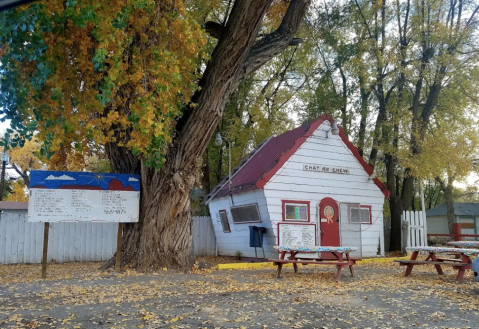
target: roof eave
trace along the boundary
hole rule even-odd
[[[256,150],[255,154],[242,164],[234,173],[230,179],[231,181],[242,169],[242,168],[246,166],[260,151],[271,139],[271,138],[275,136],[271,136],[264,142],[263,142],[261,146]],[[226,184],[230,182],[227,179],[226,182],[222,184],[222,186],[214,193],[208,198],[205,200],[204,204],[207,205],[213,200],[220,191],[222,191]],[[236,192],[232,191],[231,190],[230,195],[238,194]]]

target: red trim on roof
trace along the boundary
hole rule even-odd
[[[321,117],[311,123],[309,130],[303,135],[296,140],[294,146],[279,158],[277,164],[271,169],[265,173],[261,179],[256,182],[256,187],[260,189],[264,187],[266,184],[299,148],[306,140],[325,120],[329,121],[331,125],[334,121],[332,117],[324,114]],[[358,161],[369,175],[373,175],[373,169],[360,155],[358,150],[347,138],[342,127],[338,126],[339,130],[339,136]],[[374,178],[374,182],[379,188],[381,190],[385,197],[389,197],[390,193],[387,189],[386,185],[381,182],[378,178]]]
[[[320,118],[312,122],[310,126],[308,131],[304,133],[301,137],[297,138],[294,144],[294,146],[285,153],[279,157],[278,161],[275,166],[264,174],[261,179],[256,182],[256,187],[260,189],[264,187],[266,184],[272,177],[286,162],[299,148],[306,140],[307,138],[311,136],[314,132],[327,117],[324,113]]]

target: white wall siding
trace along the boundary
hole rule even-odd
[[[378,255],[378,249],[380,249],[379,254],[384,255],[383,210],[384,196],[377,186],[369,177],[367,173],[359,162],[339,137],[329,134],[329,138],[325,139],[325,133],[321,126],[313,134],[289,159],[264,187],[264,192],[268,202],[268,207],[275,234],[277,234],[277,223],[282,221],[282,200],[310,201],[311,222],[316,224],[319,230],[318,210],[320,201],[327,197],[333,198],[338,204],[345,203],[356,203],[371,206],[372,224],[362,224],[348,230],[346,223],[340,225],[341,235],[341,245],[346,246],[361,246],[362,257]],[[336,167],[349,169],[349,174],[339,174],[328,172],[303,171],[304,164],[328,167]],[[321,244],[319,231],[317,238],[319,246]],[[329,129],[328,125],[324,129]]]
[[[448,226],[447,217],[445,216],[426,216],[427,232],[427,233],[432,234],[449,234],[449,230]]]
[[[255,257],[255,248],[249,246],[250,237],[249,226],[255,226],[266,227],[267,231],[263,237],[263,242],[266,258],[277,257],[277,251],[272,247],[278,244],[276,236],[273,231],[273,228],[271,223],[265,198],[262,190],[258,190],[246,193],[234,195],[232,200],[229,196],[211,201],[209,205],[214,229],[217,241],[218,254],[224,256],[236,256],[239,251],[243,257]],[[253,203],[257,203],[260,212],[261,222],[237,224],[233,224],[230,208],[236,206],[247,205]],[[220,220],[219,213],[220,210],[225,210],[227,214],[229,224],[232,233],[224,233]],[[258,257],[263,257],[262,248],[256,248]]]
[[[314,223],[319,231],[319,222],[318,213],[320,201],[327,197],[333,198],[341,208],[341,203],[351,203],[371,206],[372,224],[355,225],[354,229],[346,222],[340,222],[341,238],[341,245],[346,246],[359,246],[363,256],[375,256],[384,254],[383,210],[384,196],[376,184],[370,179],[368,174],[340,137],[331,135],[326,139],[326,131],[320,131],[329,129],[329,124],[322,125],[301,146],[275,174],[264,187],[264,189],[233,196],[236,206],[258,202],[262,219],[261,223],[240,224],[235,225],[232,221],[230,209],[233,205],[229,197],[214,200],[210,202],[210,209],[216,234],[219,254],[234,256],[239,251],[245,256],[254,257],[254,248],[249,247],[249,225],[268,227],[264,243],[267,258],[278,258],[278,253],[272,246],[277,245],[278,223],[282,222],[283,211],[282,206],[282,200],[310,201],[310,223]],[[338,174],[330,172],[303,171],[304,165],[313,165],[348,169],[350,174]],[[226,210],[232,233],[224,233],[220,222],[219,215],[220,210]],[[317,232],[317,245],[321,244],[319,232]],[[343,214],[339,220],[343,221],[348,217]],[[258,250],[258,257],[262,257],[262,251]]]

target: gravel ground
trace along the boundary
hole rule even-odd
[[[118,274],[110,272],[100,273],[96,271],[98,264],[56,264],[51,270],[48,280],[37,279],[40,273],[38,265],[0,266],[0,273],[4,283],[0,284],[0,328],[329,328],[479,328],[479,287],[469,271],[463,284],[454,283],[455,272],[447,267],[444,276],[436,275],[434,267],[416,267],[412,277],[403,277],[404,268],[394,263],[381,263],[355,266],[355,277],[351,277],[345,270],[341,282],[335,282],[335,271],[331,266],[300,267],[299,273],[294,274],[291,268],[283,268],[282,279],[275,279],[275,268],[244,270],[197,270],[190,274],[181,274],[166,270],[147,275],[129,271]]]

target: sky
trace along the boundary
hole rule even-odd
[[[8,120],[4,122],[0,122],[0,134],[3,135],[8,127],[9,129],[10,127],[10,121]]]

